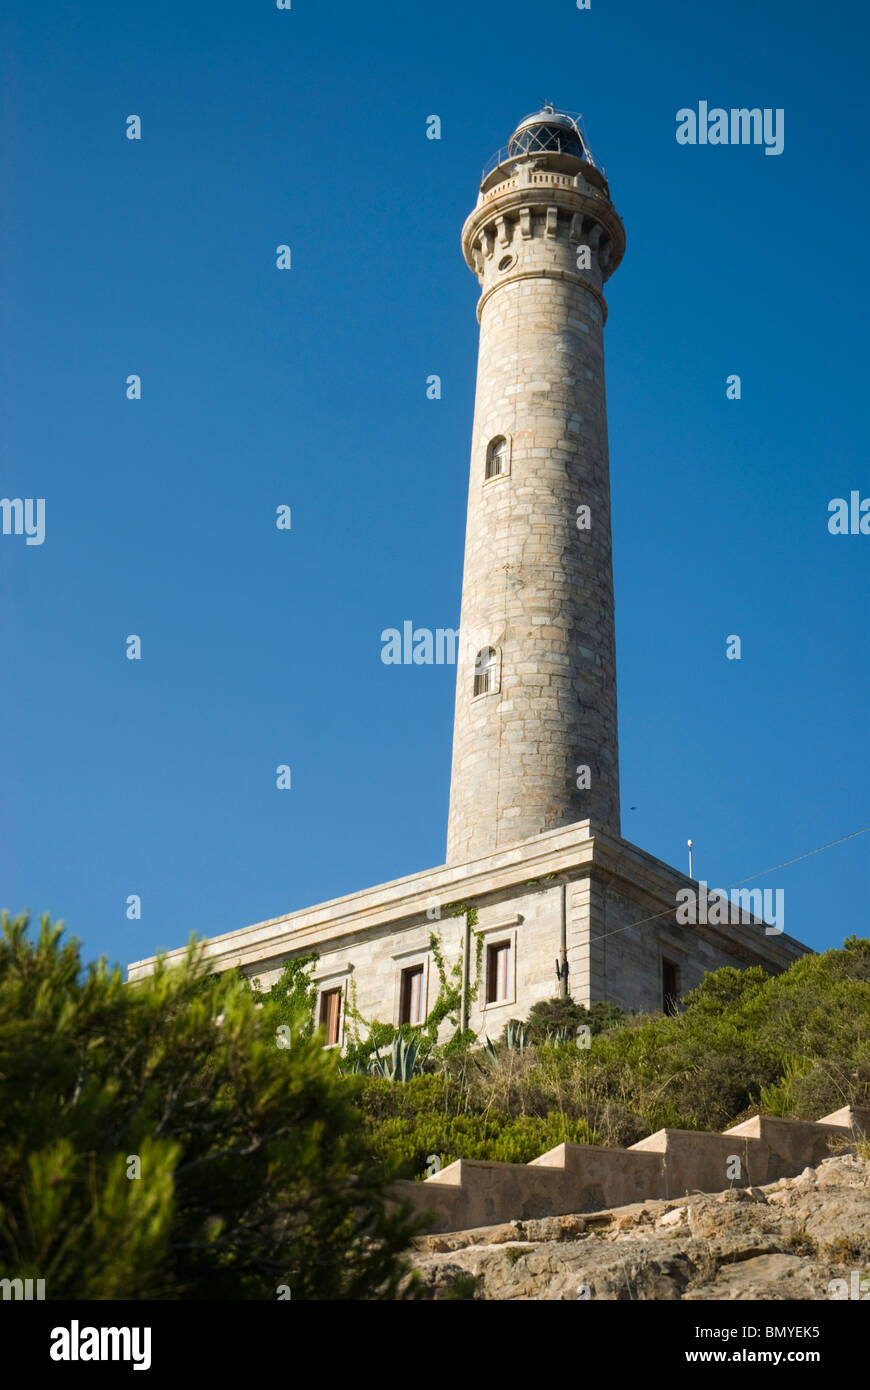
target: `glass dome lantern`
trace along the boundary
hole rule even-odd
[[[521,122],[510,138],[507,151],[509,157],[547,153],[565,154],[584,160],[589,159],[578,125],[572,118],[548,104],[539,111],[528,116]]]

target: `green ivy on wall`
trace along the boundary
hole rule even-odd
[[[267,1003],[274,1010],[276,1025],[285,1024],[294,1029],[297,1036],[310,1039],[315,1030],[315,1010],[318,986],[310,977],[319,957],[315,951],[286,961],[278,979],[267,992],[260,990],[258,977],[251,979],[251,985],[260,1002]]]
[[[475,1039],[474,1030],[459,1030],[462,989],[462,953],[456,962],[447,966],[441,934],[434,929],[429,936],[429,943],[439,980],[438,995],[423,1025],[385,1023],[377,1019],[366,1020],[358,1008],[355,981],[350,982],[346,1007],[345,1035],[347,1043],[341,1069],[346,1072],[368,1072],[375,1053],[389,1047],[396,1036],[418,1040],[420,1044],[416,1065],[419,1071],[431,1069],[440,1028],[445,1019],[454,1026],[455,1032],[440,1050],[446,1054],[462,1050]],[[483,953],[483,939],[479,934],[476,938],[474,973],[468,984],[468,1006],[472,1005],[479,994]],[[477,909],[472,905],[456,902],[441,908],[443,917],[465,917],[472,932],[478,923]]]

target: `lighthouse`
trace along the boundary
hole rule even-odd
[[[589,820],[594,831],[620,835],[616,674],[608,448],[603,341],[607,307],[602,288],[622,259],[626,238],[604,174],[593,159],[576,119],[548,106],[523,120],[484,172],[476,204],[462,231],[462,254],[479,282],[479,350],[471,450],[446,862],[463,863],[557,828]]]
[[[607,309],[603,287],[622,259],[626,239],[605,179],[575,118],[548,106],[523,120],[484,171],[476,204],[462,231],[463,254],[479,283],[479,350],[471,450],[446,863],[211,938],[205,949],[214,970],[237,969],[270,988],[290,958],[314,956],[315,1015],[327,1047],[344,1048],[348,1018],[419,1027],[438,1006],[448,964],[462,991],[456,1018],[439,1016],[439,1038],[469,1027],[483,1043],[542,1000],[569,996],[588,1007],[605,999],[626,1009],[669,1011],[713,969],[759,966],[776,974],[808,949],[745,911],[727,921],[688,921],[683,906],[697,900],[694,880],[621,837],[608,449],[603,340]],[[131,981],[155,969],[153,958],[130,965]],[[336,853],[351,829],[338,811]],[[184,947],[166,959],[181,962]]]

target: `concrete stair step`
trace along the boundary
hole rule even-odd
[[[562,1143],[525,1165],[481,1160],[458,1159],[424,1182],[400,1182],[394,1185],[394,1196],[430,1213],[429,1232],[447,1232],[544,1217],[590,1213],[652,1199],[681,1197],[693,1192],[717,1192],[732,1187],[759,1186],[816,1165],[830,1153],[831,1141],[870,1134],[870,1109],[846,1106],[814,1123],[758,1114],[722,1133],[664,1128],[626,1149]]]
[[[865,1137],[870,1137],[870,1107],[846,1106],[820,1119],[817,1123],[854,1131]]]
[[[628,1152],[653,1153],[661,1156],[666,1190],[662,1195],[669,1197],[692,1191],[716,1192],[731,1186],[743,1187],[759,1185],[767,1181],[769,1149],[764,1141],[757,1137],[665,1128],[631,1146]]]
[[[527,1166],[562,1170],[574,1178],[578,1197],[584,1204],[580,1207],[573,1207],[574,1211],[596,1211],[614,1205],[623,1205],[657,1195],[661,1185],[662,1165],[659,1155],[609,1147],[562,1143],[530,1162]]]

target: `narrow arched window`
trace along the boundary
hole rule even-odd
[[[492,693],[498,689],[498,656],[496,650],[490,646],[480,650],[476,656],[473,692],[474,696]]]
[[[485,478],[489,479],[506,473],[507,443],[505,436],[498,436],[490,441],[487,449]]]

